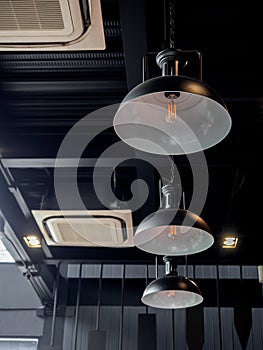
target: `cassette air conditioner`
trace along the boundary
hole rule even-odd
[[[38,226],[47,245],[52,246],[66,246],[101,247],[130,247],[134,246],[133,239],[133,229],[131,211],[129,210],[83,210],[70,210],[61,212],[56,210],[33,210],[32,214],[35,219]]]
[[[0,0],[0,50],[5,51],[33,51],[54,50],[58,51],[79,50],[101,50],[105,49],[105,41],[102,16],[100,0]]]

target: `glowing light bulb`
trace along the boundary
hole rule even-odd
[[[167,110],[166,121],[168,123],[174,123],[176,121],[177,113],[177,108],[175,100],[176,100],[177,96],[174,94],[169,94],[168,97],[169,101],[167,106]]]
[[[168,293],[168,297],[175,297],[175,291],[174,290],[170,290]]]
[[[226,237],[224,243],[226,245],[234,245],[235,239],[234,237]]]
[[[175,238],[177,234],[176,230],[176,226],[169,226],[169,230],[168,235],[169,238],[173,238],[173,239]]]

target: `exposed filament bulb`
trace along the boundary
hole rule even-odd
[[[169,290],[168,295],[168,297],[175,297],[175,291],[173,290]]]
[[[169,230],[168,235],[169,238],[175,238],[177,234],[176,230],[176,226],[169,226]]]
[[[167,123],[174,123],[176,120],[177,107],[176,104],[175,99],[178,97],[174,94],[169,94],[168,97],[169,101],[167,107],[167,112],[166,119]]]

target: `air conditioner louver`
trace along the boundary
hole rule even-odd
[[[26,31],[59,30],[64,30],[64,23],[62,13],[62,8],[59,0],[15,0],[11,1],[5,0],[0,1],[1,8],[0,17],[0,32],[6,32],[7,37],[9,32],[12,36],[13,31],[26,32]]]
[[[100,4],[100,0],[87,0],[87,6],[90,17],[90,25],[87,25],[87,20],[83,18],[80,4],[80,0],[0,0],[0,50],[60,50],[94,50],[105,49],[105,42],[102,17]]]
[[[119,210],[113,211],[109,210],[85,211],[64,211],[63,212],[49,210],[45,211],[39,210],[33,210],[32,213],[47,244],[51,246],[85,246],[89,247],[93,246],[106,247],[125,247],[134,246],[133,241],[133,232],[131,211],[127,210]]]

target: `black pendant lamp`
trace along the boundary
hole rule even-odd
[[[174,0],[169,0],[169,11],[167,15],[169,26],[169,48],[163,50],[156,55],[156,62],[161,69],[163,75],[146,80],[131,90],[122,101],[113,120],[113,125],[116,133],[124,142],[136,149],[155,154],[164,154],[177,155],[193,153],[207,149],[215,145],[225,138],[231,129],[231,118],[221,97],[210,87],[202,82],[202,63],[200,51],[183,51],[174,48]],[[198,55],[200,64],[199,80],[179,74],[179,70],[183,70],[186,65],[190,62],[194,55]]]
[[[134,239],[134,243],[136,247],[147,252],[158,255],[165,255],[174,256],[195,254],[205,250],[212,246],[214,239],[210,231],[210,228],[202,218],[188,210],[180,209],[176,194],[177,185],[172,184],[168,184],[162,187],[162,191],[164,198],[164,207],[160,207],[158,211],[153,213],[148,216],[140,223],[135,232]]]
[[[200,304],[203,300],[200,290],[196,283],[190,279],[177,274],[177,260],[173,257],[165,256],[163,259],[165,263],[166,267],[166,276],[158,278],[151,282],[146,288],[141,299],[142,302],[150,307],[166,309],[178,309],[191,307]]]

